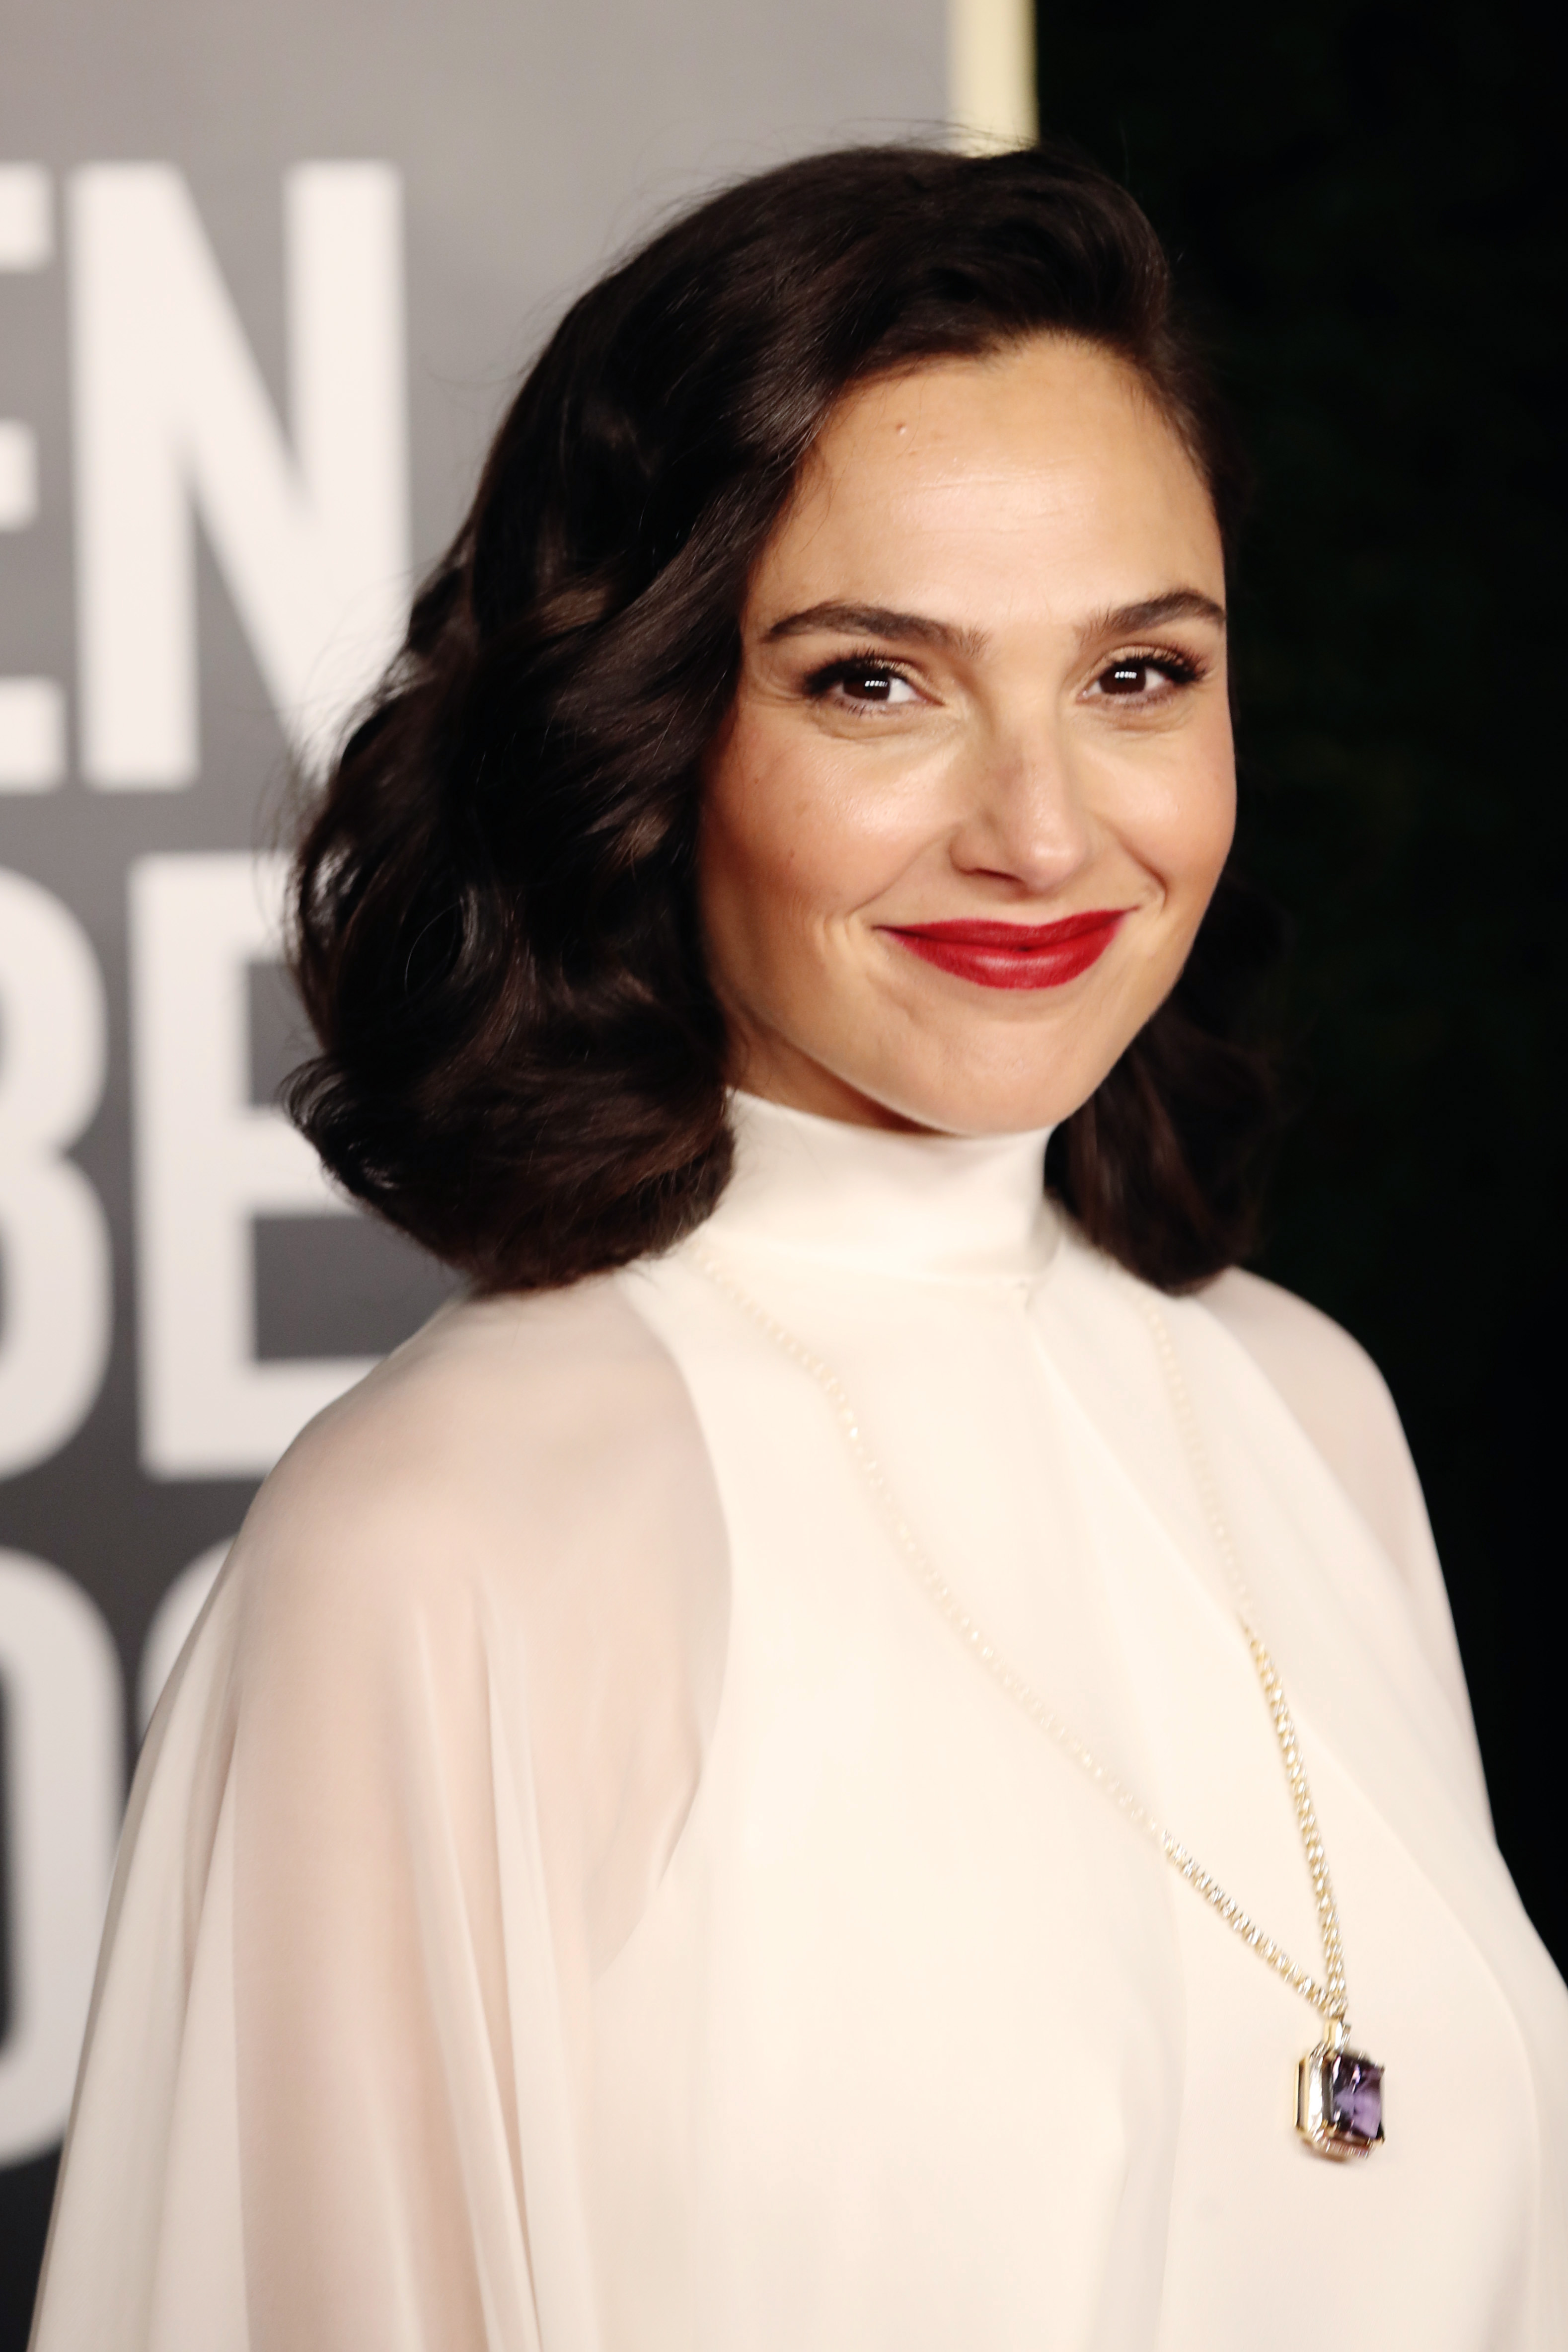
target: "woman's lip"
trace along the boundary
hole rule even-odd
[[[1090,910],[1040,926],[995,920],[960,919],[882,928],[924,960],[951,973],[984,986],[1011,990],[1035,990],[1063,985],[1088,969],[1103,954],[1130,908]]]

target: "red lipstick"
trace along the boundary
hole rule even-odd
[[[1009,990],[1033,990],[1062,986],[1090,968],[1110,944],[1128,909],[1091,910],[1040,926],[994,920],[951,920],[910,926],[884,927],[889,934],[927,961],[952,974],[987,987]]]

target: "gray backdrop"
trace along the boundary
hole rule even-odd
[[[623,244],[696,187],[814,145],[934,127],[946,110],[941,0],[607,0],[572,9],[535,0],[47,1],[8,23],[0,103],[0,2210],[60,2137],[114,1839],[141,1717],[259,1476],[303,1418],[430,1309],[438,1272],[332,1203],[269,1099],[298,1042],[269,945],[286,744],[308,751],[392,640],[415,572],[451,530],[507,389],[566,300]]]

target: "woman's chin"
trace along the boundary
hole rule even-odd
[[[791,1107],[856,1124],[958,1136],[1028,1133],[1060,1124],[1086,1099],[1103,1073],[988,1071],[982,1067],[840,1064],[831,1068],[822,1065],[810,1076],[797,1069],[783,1083],[756,1072],[741,1081],[747,1091],[767,1095]]]

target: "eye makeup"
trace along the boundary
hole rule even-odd
[[[1145,647],[1123,650],[1098,667],[1085,690],[1102,699],[1148,702],[1164,698],[1164,695],[1145,692],[1138,682],[1153,673],[1166,691],[1179,691],[1199,683],[1210,674],[1211,665],[1197,656],[1170,647]]]
[[[902,685],[914,697],[922,691],[905,667],[887,656],[858,651],[816,667],[802,681],[806,698],[820,702],[838,689],[843,689],[849,707],[865,709],[901,707],[896,688]],[[1143,689],[1139,682],[1152,673],[1168,691],[1177,692],[1199,683],[1210,674],[1210,665],[1200,657],[1171,647],[1147,647],[1121,652],[1096,671],[1086,690],[1102,699],[1148,703],[1164,697]]]
[[[837,688],[865,689],[860,699],[861,709],[897,707],[891,689],[902,685],[916,695],[921,690],[904,667],[884,656],[869,653],[859,653],[837,657],[810,672],[804,681],[805,695],[812,701],[821,701]]]

